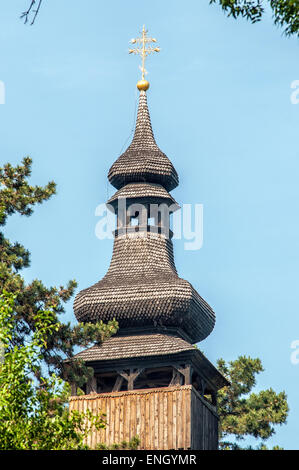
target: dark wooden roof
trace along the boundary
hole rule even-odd
[[[161,184],[169,191],[175,188],[178,184],[178,175],[171,162],[165,154],[161,151],[157,145],[153,134],[150,117],[148,109],[146,92],[141,90],[140,94],[138,111],[134,136],[132,142],[128,148],[116,161],[111,167],[108,174],[108,178],[111,184],[118,189],[127,184],[133,182],[151,182]]]
[[[215,322],[215,315],[212,309],[196,291],[189,282],[178,277],[174,262],[172,241],[159,234],[143,232],[145,233],[137,233],[135,237],[123,235],[115,238],[112,260],[108,271],[104,278],[92,286],[79,292],[75,299],[74,306],[74,311],[78,321],[87,322],[108,321],[114,318],[118,321],[121,328],[150,326],[154,328],[161,325],[181,328],[193,343],[203,340],[211,333]]]
[[[166,190],[162,185],[153,183],[142,183],[131,183],[126,185],[119,190],[108,200],[108,204],[116,203],[120,199],[137,199],[141,201],[146,198],[150,203],[159,202],[164,202],[170,205],[175,204],[179,209],[179,206],[174,199]]]
[[[149,365],[153,366],[157,360],[160,366],[188,360],[192,363],[194,368],[200,370],[201,375],[207,379],[212,385],[214,389],[219,389],[230,384],[225,378],[205,356],[200,350],[181,338],[173,335],[165,334],[141,334],[118,336],[113,336],[106,340],[100,345],[95,345],[80,352],[73,357],[76,359],[81,359],[88,365],[92,366],[97,371],[108,369],[109,370],[117,369],[119,367],[129,367],[132,362],[136,368],[136,364]]]
[[[149,356],[166,355],[179,353],[188,350],[193,350],[196,348],[183,339],[178,337],[160,334],[142,334],[144,335],[114,336],[104,341],[101,345],[95,345],[81,352],[74,356],[75,358],[82,359],[86,362],[95,361],[103,361],[130,358],[137,358]]]

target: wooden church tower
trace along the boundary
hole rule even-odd
[[[155,40],[147,36],[147,32],[143,27],[142,36],[132,41],[137,46],[129,52],[140,54],[142,58],[142,79],[137,84],[139,91],[139,104],[133,140],[127,149],[110,168],[108,178],[117,191],[108,202],[117,215],[117,228],[114,235],[114,244],[111,264],[104,278],[92,286],[79,292],[75,299],[74,310],[77,320],[81,322],[109,321],[115,318],[119,324],[118,333],[100,345],[95,345],[79,353],[76,357],[81,359],[94,370],[94,377],[86,386],[85,395],[71,396],[70,409],[83,410],[87,408],[104,411],[108,423],[106,429],[91,434],[87,442],[92,448],[98,443],[109,445],[126,441],[137,435],[141,441],[140,449],[218,449],[217,391],[228,382],[194,345],[208,336],[214,327],[215,317],[213,310],[188,281],[178,276],[174,262],[172,236],[169,226],[170,214],[180,208],[169,192],[178,185],[178,175],[170,160],[158,147],[153,134],[147,102],[148,83],[144,78],[144,60],[149,53],[160,50],[152,44]]]

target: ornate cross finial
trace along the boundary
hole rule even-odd
[[[142,60],[142,64],[140,67],[142,74],[142,78],[137,84],[138,90],[147,90],[149,87],[149,82],[145,78],[145,74],[147,74],[145,67],[145,60],[148,55],[152,53],[161,51],[159,47],[154,47],[149,43],[156,43],[156,38],[147,37],[147,31],[143,25],[142,36],[131,40],[131,44],[137,44],[137,48],[129,49],[129,53],[137,54],[141,56]]]

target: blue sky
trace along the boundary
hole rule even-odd
[[[24,244],[31,252],[31,267],[23,272],[26,279],[40,278],[48,285],[61,285],[75,277],[81,289],[94,283],[104,275],[109,265],[113,241],[95,238],[96,208],[115,192],[107,181],[107,172],[131,134],[136,101],[136,82],[139,78],[138,59],[127,54],[129,38],[135,37],[144,24],[158,41],[162,51],[148,61],[150,87],[148,98],[154,132],[159,145],[172,161],[180,176],[180,186],[172,192],[178,203],[204,204],[204,242],[200,251],[185,251],[183,240],[175,240],[175,260],[180,276],[190,281],[216,312],[217,322],[214,331],[200,346],[213,363],[220,357],[230,361],[243,354],[261,358],[265,369],[258,379],[257,390],[270,387],[287,392],[290,409],[288,423],[280,427],[268,444],[298,450],[299,419],[298,387],[299,366],[291,363],[291,342],[299,338],[298,264],[299,260],[298,214],[299,196],[299,153],[297,140],[299,120],[299,106],[291,103],[291,82],[299,79],[298,40],[285,38],[273,24],[270,13],[262,23],[252,25],[243,20],[227,19],[218,6],[209,6],[209,1],[163,2],[154,0],[136,5],[118,0],[107,2],[92,0],[83,3],[78,0],[45,0],[35,26],[25,26],[18,18],[30,0],[20,0],[2,3],[0,23],[0,80],[6,84],[6,103],[0,106],[0,161],[15,164],[26,154],[33,158],[32,184],[45,184],[50,180],[57,182],[57,195],[36,209],[31,218],[11,217],[6,228],[6,235]],[[66,308],[65,320],[74,321],[71,301]]]

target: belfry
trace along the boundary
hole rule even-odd
[[[92,448],[99,443],[110,445],[139,436],[141,449],[218,449],[217,391],[228,383],[225,379],[194,344],[205,339],[213,329],[216,318],[213,310],[188,281],[180,278],[175,268],[170,217],[180,207],[170,193],[179,183],[178,175],[170,160],[158,147],[153,133],[147,101],[148,82],[145,78],[145,59],[150,53],[159,52],[155,39],[148,36],[144,26],[140,37],[131,41],[137,47],[128,51],[142,56],[142,79],[136,84],[139,91],[139,102],[134,135],[130,145],[111,166],[108,175],[109,181],[117,190],[107,203],[107,208],[115,212],[117,219],[111,263],[106,275],[96,284],[79,292],[75,298],[74,313],[79,322],[105,322],[116,319],[119,325],[118,333],[99,345],[95,345],[75,355],[94,370],[94,378],[87,383],[84,395],[70,397],[70,409],[98,409],[106,414],[107,428],[90,435],[88,443]]]

